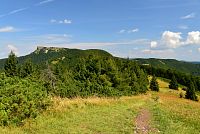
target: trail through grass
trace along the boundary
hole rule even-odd
[[[149,126],[156,129],[159,133],[164,134],[200,134],[200,102],[195,102],[188,100],[179,98],[179,93],[183,91],[177,91],[168,89],[168,83],[160,80],[158,80],[160,87],[160,92],[153,92],[149,91],[146,95],[135,96],[131,97],[124,97],[116,99],[102,98],[93,98],[83,99],[79,98],[70,100],[68,99],[53,98],[54,105],[47,111],[38,117],[34,120],[28,120],[25,126],[18,127],[14,126],[6,127],[0,127],[0,134],[132,134],[136,131],[136,126],[135,121],[140,113],[144,108],[150,112],[151,116],[148,120],[149,120]]]

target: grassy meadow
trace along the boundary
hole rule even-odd
[[[78,98],[70,100],[69,99],[53,98],[52,99],[54,103],[46,112],[39,116],[34,120],[27,120],[25,125],[20,127],[13,126],[7,127],[0,127],[0,133],[3,134],[47,134],[128,134],[134,133],[135,127],[135,119],[139,113],[141,109],[147,109],[151,112],[152,116],[151,122],[151,126],[158,129],[160,133],[167,134],[200,134],[200,103],[184,99],[179,98],[179,93],[183,91],[175,91],[168,89],[168,83],[160,80],[158,80],[160,87],[161,92],[153,92],[149,91],[147,94],[143,95],[129,97],[113,98],[90,98],[84,99]]]

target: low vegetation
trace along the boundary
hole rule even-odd
[[[198,102],[188,100],[179,98],[179,93],[184,91],[172,90],[168,88],[169,84],[158,79],[157,78],[160,88],[160,92],[153,92],[149,91],[146,95],[141,95],[129,97],[111,98],[102,98],[92,97],[86,99],[82,98],[67,99],[65,98],[54,97],[52,106],[49,107],[47,111],[40,115],[34,120],[28,120],[24,126],[16,127],[0,127],[0,133],[4,134],[9,133],[13,134],[18,133],[35,133],[39,134],[58,133],[86,133],[103,133],[107,134],[118,133],[134,133],[136,130],[135,121],[137,117],[142,109],[147,109],[152,115],[150,119],[150,123],[151,127],[156,129],[158,133],[177,134],[199,134],[200,126],[199,121],[200,123],[199,113],[200,115],[200,103]]]

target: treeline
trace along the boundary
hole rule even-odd
[[[167,70],[161,68],[157,68],[150,66],[141,65],[141,69],[142,67],[147,73],[147,74],[151,75],[168,79],[170,79],[169,88],[172,89],[178,90],[178,83],[186,87],[182,89],[186,91],[185,98],[188,99],[196,101],[199,101],[199,99],[196,94],[196,91],[200,91],[200,86],[199,88],[200,81],[200,77],[190,75],[179,72],[178,71],[169,69]],[[180,95],[180,99],[181,98],[184,96],[182,92]]]
[[[90,55],[85,58],[79,58],[74,66],[68,65],[67,66],[66,62],[61,61],[56,64],[52,64],[52,60],[48,61],[41,66],[32,63],[31,59],[27,60],[23,64],[18,64],[17,58],[12,51],[9,56],[5,61],[4,68],[0,75],[0,125],[4,125],[14,124],[18,125],[23,124],[25,119],[30,118],[34,118],[41,112],[47,108],[50,104],[50,97],[55,96],[66,97],[70,98],[79,97],[87,97],[91,96],[108,97],[114,97],[134,95],[147,92],[148,81],[146,73],[134,62],[127,59],[122,59],[110,57],[99,57]]]

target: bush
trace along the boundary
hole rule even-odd
[[[169,88],[172,89],[178,90],[178,84],[176,79],[174,75],[173,75],[171,80],[169,84]]]
[[[195,87],[192,81],[190,81],[189,84],[188,89],[187,87],[185,98],[188,99],[196,101],[198,101],[198,97],[196,95],[195,91]]]
[[[5,125],[13,124],[20,125],[18,124],[23,124],[23,121],[27,118],[35,118],[42,110],[46,109],[50,102],[46,93],[45,88],[42,87],[39,82],[34,82],[30,79],[20,79],[17,77],[6,77],[5,75],[1,75],[1,79],[3,79],[3,84],[1,81],[0,94],[0,125],[7,126]]]
[[[184,93],[182,91],[179,95],[180,98],[184,98]]]
[[[159,89],[159,85],[157,81],[155,76],[153,76],[151,81],[150,84],[150,89],[153,91],[157,91],[158,93]]]

